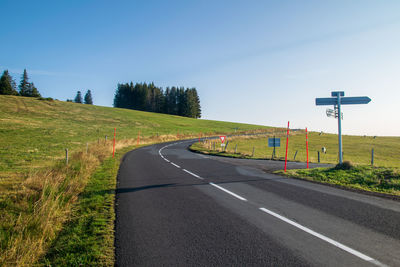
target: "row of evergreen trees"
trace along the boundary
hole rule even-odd
[[[78,103],[90,104],[93,105],[93,100],[91,92],[91,90],[88,90],[85,95],[83,100],[82,97],[81,91],[77,91],[77,94],[73,102]],[[72,100],[67,100],[67,102],[72,102]]]
[[[114,107],[123,108],[153,112],[169,114],[195,118],[201,118],[201,111],[200,100],[196,88],[172,87],[171,88],[167,87],[165,91],[160,87],[156,87],[153,82],[148,84],[144,83],[136,83],[135,85],[131,82],[129,85],[128,83],[122,84],[118,84],[114,99]]]
[[[0,79],[0,95],[17,95],[31,97],[41,97],[41,96],[37,88],[35,87],[33,81],[31,84],[29,81],[28,75],[26,69],[24,69],[23,75],[22,75],[20,83],[18,87],[19,91],[17,91],[17,88],[16,83],[12,77],[7,70],[4,71]]]

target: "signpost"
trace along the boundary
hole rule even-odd
[[[358,104],[368,104],[371,100],[370,98],[366,96],[356,97],[344,97],[344,92],[342,91],[334,91],[332,92],[331,93],[332,98],[316,98],[316,104],[317,106],[322,105],[334,105],[335,107],[335,118],[338,118],[338,134],[339,156],[339,163],[342,164],[343,162],[342,143],[341,126],[341,122],[343,115],[341,111],[341,105]],[[330,116],[328,115],[328,111],[327,110],[327,115]]]
[[[274,137],[272,138],[268,138],[268,147],[272,147],[274,148],[273,153],[273,159],[275,156],[275,149],[276,147],[280,147],[280,138],[276,138]]]

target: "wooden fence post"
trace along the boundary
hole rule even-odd
[[[66,165],[68,165],[68,148],[65,149],[66,155]]]

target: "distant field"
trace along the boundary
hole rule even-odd
[[[355,164],[366,165],[370,164],[371,160],[371,149],[374,148],[374,166],[391,167],[400,167],[400,137],[389,137],[351,136],[343,135],[343,153],[345,161],[349,161]],[[278,159],[284,159],[285,155],[286,141],[286,134],[285,129],[278,129],[274,128],[269,130],[269,134],[261,136],[247,136],[233,137],[227,138],[229,142],[226,153],[220,153],[222,150],[220,146],[221,142],[218,140],[211,142],[216,142],[216,150],[213,151],[214,145],[209,142],[203,143],[197,143],[192,146],[192,149],[230,156],[236,157],[258,158],[271,159],[274,148],[268,147],[267,138],[275,136],[281,138],[281,146],[276,149],[276,155]],[[309,135],[309,162],[318,162],[318,151],[320,151],[320,163],[338,163],[338,145],[337,135],[312,132]],[[288,151],[288,160],[293,161],[297,150],[296,161],[306,161],[306,147],[305,132],[304,130],[290,132]],[[326,147],[326,154],[321,152],[322,147]],[[237,144],[237,154],[233,153]],[[254,146],[254,156],[252,157],[253,151]]]
[[[115,159],[110,160],[114,128],[117,128],[117,151],[123,152],[136,147],[140,135],[140,146],[159,142],[210,135],[264,131],[270,128],[261,126],[186,118],[176,116],[97,106],[13,96],[0,96],[0,266],[20,266],[33,265],[39,261],[49,265],[91,265],[95,263],[113,266],[113,240],[114,192],[116,175],[119,161],[123,154],[118,152]],[[108,193],[101,197],[89,192],[95,192],[100,188]],[[70,156],[68,167],[64,161],[66,147]],[[108,142],[104,141],[107,134]],[[87,143],[89,148],[86,154]]]

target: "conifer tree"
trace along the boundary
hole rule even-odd
[[[88,90],[86,94],[85,95],[84,99],[84,103],[87,104],[93,105],[92,95],[91,94],[91,90]]]
[[[19,87],[19,93],[21,96],[34,97],[39,97],[41,96],[37,88],[35,87],[33,82],[29,84],[29,80],[28,75],[26,69],[24,69],[24,72],[21,78],[21,81]]]
[[[177,91],[177,102],[178,114],[176,115],[183,116],[187,116],[188,114],[188,105],[186,96],[184,87],[180,87]]]
[[[35,87],[33,82],[31,83],[29,83],[29,88],[30,96],[33,97],[41,97],[41,96],[37,88]]]
[[[200,99],[197,92],[196,88],[193,88],[194,100],[195,110],[195,114],[194,118],[200,118],[201,116],[201,112]]]
[[[24,69],[23,76],[22,74],[21,81],[19,87],[19,94],[22,96],[31,96],[29,80],[28,75],[26,69]]]
[[[74,100],[75,103],[82,103],[82,98],[81,93],[82,92],[78,91],[76,96]]]
[[[0,79],[0,95],[18,95],[18,91],[17,93],[16,88],[15,82],[9,74],[8,70],[5,70],[2,75]]]

